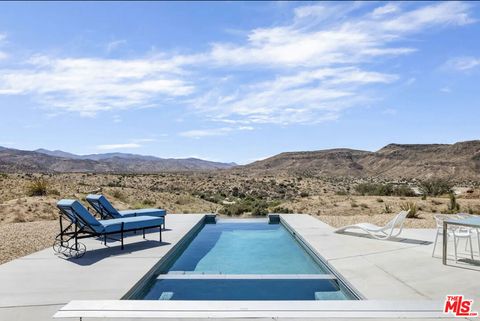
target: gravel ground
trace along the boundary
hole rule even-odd
[[[364,222],[374,224],[381,226],[386,225],[389,221],[393,219],[397,213],[390,213],[386,214],[364,215],[320,215],[316,217],[326,223],[332,226],[337,228],[342,226],[355,224]],[[435,228],[436,226],[435,221],[433,217],[434,213],[421,213],[419,218],[409,218],[405,220],[404,225],[405,228]]]
[[[0,264],[5,263],[16,258],[30,254],[48,247],[52,246],[55,236],[58,232],[58,221],[36,221],[38,222],[16,223],[0,225]]]

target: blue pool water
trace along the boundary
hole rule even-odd
[[[147,283],[136,289],[130,299],[157,300],[344,300],[357,298],[319,260],[312,257],[282,224],[268,224],[266,220],[253,220],[245,221],[221,220],[214,224],[205,224],[186,246],[162,263]]]
[[[168,272],[183,271],[216,274],[313,274],[326,273],[322,269],[302,247],[296,242],[288,231],[280,224],[268,224],[264,221],[257,223],[233,223],[221,222],[214,224],[206,224],[200,232],[170,268]]]
[[[345,300],[350,298],[341,291],[336,281],[330,280],[290,279],[263,279],[253,280],[249,279],[221,280],[215,279],[199,280],[195,279],[191,280],[158,280],[144,297],[145,300]]]

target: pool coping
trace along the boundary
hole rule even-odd
[[[55,314],[54,318],[100,317],[105,318],[173,318],[177,319],[222,318],[279,318],[283,319],[300,318],[347,318],[351,319],[358,318],[378,319],[391,318],[411,318],[415,319],[422,318],[453,318],[443,312],[441,302],[435,301],[388,301],[374,300],[334,301],[160,301],[133,301],[117,300],[83,301],[77,300],[69,303],[63,307]]]
[[[172,246],[166,254],[160,258],[158,262],[139,280],[119,299],[122,300],[128,300],[128,298],[133,297],[143,288],[143,286],[151,280],[160,266],[164,264],[167,261],[172,259],[178,251],[180,251],[203,226],[207,220],[211,218],[213,214],[207,214],[195,224],[174,246]]]
[[[287,222],[280,215],[278,216],[280,224],[282,224],[301,245],[307,251],[312,253],[308,253],[320,261],[336,278],[342,285],[346,287],[349,292],[359,300],[366,300],[366,297],[347,280],[346,280],[344,276],[327,261],[310,243]]]

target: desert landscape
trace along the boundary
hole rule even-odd
[[[406,228],[435,228],[434,214],[463,212],[480,214],[479,163],[480,141],[446,145],[390,145],[375,153],[342,149],[312,152],[286,153],[244,166],[224,165],[215,164],[215,168],[201,168],[184,170],[176,167],[156,173],[114,173],[86,168],[83,172],[71,172],[53,171],[42,167],[43,171],[27,170],[34,165],[41,168],[44,161],[69,162],[78,166],[71,158],[48,155],[42,153],[11,150],[1,151],[16,155],[16,167],[8,167],[7,157],[0,158],[4,171],[0,176],[0,264],[13,259],[50,246],[58,229],[56,202],[62,198],[73,198],[85,203],[85,196],[91,193],[103,193],[120,209],[157,207],[166,209],[168,213],[216,213],[221,216],[234,217],[264,216],[270,213],[308,213],[335,227],[361,222],[368,222],[380,225],[387,223],[395,213],[403,209],[411,209],[411,216],[406,222]],[[116,163],[129,162],[131,155],[128,160],[116,155]],[[22,162],[20,155],[29,157]],[[98,161],[91,161],[95,167]]]

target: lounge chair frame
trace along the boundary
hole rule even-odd
[[[359,229],[365,232],[375,239],[382,240],[387,240],[399,236],[403,230],[403,226],[405,219],[409,212],[409,210],[400,212],[388,223],[382,227],[377,226],[372,224],[368,226],[364,223],[357,224],[345,226],[335,230],[336,233],[340,233],[344,232],[348,229]],[[399,226],[396,225],[400,222]],[[395,228],[397,230],[395,233]]]
[[[105,246],[108,238],[109,239],[121,242],[121,249],[124,250],[124,234],[130,232],[135,232],[142,229],[144,240],[145,238],[145,230],[159,227],[159,241],[162,242],[162,224],[145,228],[140,228],[124,229],[124,222],[122,222],[120,231],[116,231],[99,233],[94,230],[81,216],[75,214],[73,217],[67,213],[64,209],[60,208],[59,219],[60,233],[56,235],[53,247],[55,252],[59,253],[68,254],[65,252],[69,251],[69,255],[72,257],[78,258],[84,255],[86,251],[85,245],[77,240],[86,238],[97,237],[102,237]],[[120,238],[117,239],[110,236],[116,234],[120,234]],[[68,221],[68,225],[64,228],[64,220]],[[75,211],[72,207],[71,211]],[[73,240],[73,244],[69,243]]]

